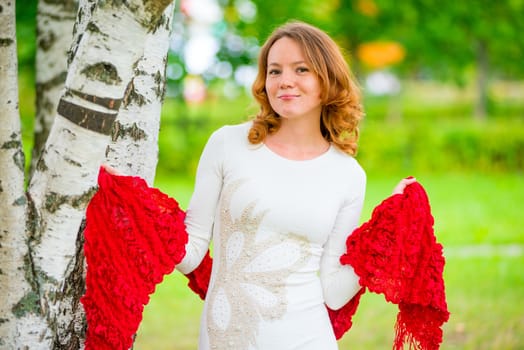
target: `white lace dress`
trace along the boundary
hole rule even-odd
[[[325,304],[335,310],[342,306],[359,290],[358,279],[351,267],[340,265],[339,258],[345,249],[345,239],[358,225],[365,192],[365,173],[354,158],[345,154],[333,146],[325,153],[311,160],[300,161],[290,160],[277,155],[264,145],[250,145],[247,139],[250,123],[220,128],[210,138],[201,156],[196,177],[195,189],[187,211],[186,223],[189,239],[186,256],[176,268],[185,274],[195,270],[212,242],[214,260],[210,283],[201,322],[199,349],[248,350],[252,349],[267,350],[321,350],[338,349]]]

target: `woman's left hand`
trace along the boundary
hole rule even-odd
[[[392,195],[399,194],[403,194],[405,188],[409,185],[417,181],[416,180],[416,179],[412,177],[408,177],[410,178],[405,178],[400,181],[395,187],[393,190]]]

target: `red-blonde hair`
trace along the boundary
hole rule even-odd
[[[255,117],[248,136],[249,142],[253,144],[258,144],[264,141],[266,136],[277,131],[281,124],[281,119],[271,106],[266,92],[265,85],[267,73],[267,59],[269,51],[275,42],[284,37],[292,38],[302,47],[307,61],[320,80],[322,92],[321,99],[323,105],[321,115],[321,130],[323,137],[343,151],[351,155],[355,155],[357,150],[357,142],[359,134],[358,125],[364,114],[361,104],[360,90],[354,79],[347,63],[337,44],[324,32],[317,28],[306,23],[292,21],[278,28],[271,34],[260,50],[258,62],[258,73],[252,87],[252,94],[260,106],[260,110]]]

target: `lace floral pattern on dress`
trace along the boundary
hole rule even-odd
[[[232,217],[230,210],[232,196],[245,181],[237,180],[224,188],[223,197],[220,206],[220,243],[220,259],[215,260],[217,271],[213,288],[209,290],[207,319],[209,338],[212,349],[244,350],[255,343],[258,327],[261,321],[281,318],[287,310],[286,279],[304,265],[310,257],[309,242],[303,237],[293,234],[286,233],[260,240],[257,236],[261,223],[268,211],[255,212],[256,201],[249,204],[236,219]]]

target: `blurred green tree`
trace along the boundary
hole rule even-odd
[[[462,1],[410,0],[399,2],[387,0],[349,0],[353,4],[373,3],[376,11],[373,15],[374,22],[358,22],[358,25],[366,24],[366,35],[361,39],[386,38],[395,40],[403,44],[408,55],[400,67],[404,75],[415,76],[432,79],[442,79],[464,85],[472,67],[475,74],[477,102],[475,108],[475,116],[480,119],[485,119],[487,115],[489,80],[495,78],[508,79],[523,78],[524,68],[519,62],[524,55],[524,41],[519,38],[524,29],[524,1],[519,0],[509,1]],[[338,23],[350,23],[343,18],[351,18],[351,8],[348,6],[335,14],[340,15]]]
[[[524,54],[524,41],[519,38],[524,29],[524,0],[498,1],[408,0],[400,2],[388,0],[328,0],[320,3],[309,0],[284,1],[277,4],[260,0],[220,0],[220,4],[224,10],[224,26],[245,38],[253,38],[260,43],[279,24],[294,19],[306,21],[327,31],[349,52],[348,58],[357,75],[363,76],[366,72],[366,67],[356,56],[358,49],[363,43],[386,40],[401,43],[407,55],[404,60],[393,67],[395,72],[405,78],[427,79],[449,81],[462,86],[474,79],[477,99],[475,107],[475,116],[482,120],[486,118],[489,101],[489,84],[492,79],[516,79],[524,77],[524,69],[520,61]],[[221,60],[247,64],[254,56],[233,54],[225,50],[220,50]],[[241,8],[247,4],[255,4],[256,15],[247,22],[241,15]]]

